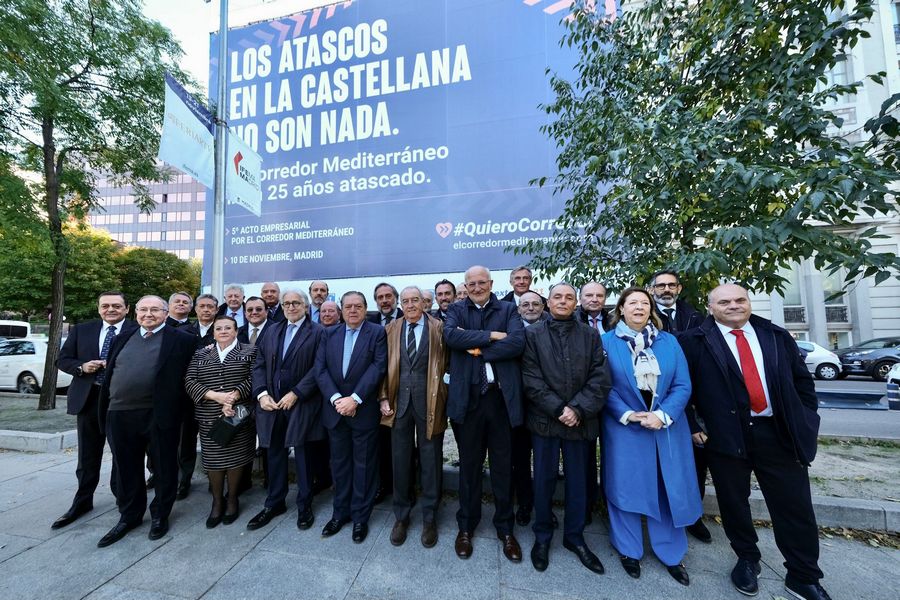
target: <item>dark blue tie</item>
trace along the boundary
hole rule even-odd
[[[115,326],[109,326],[101,348],[100,357],[101,360],[106,360],[108,356],[110,348],[116,336],[116,330]],[[106,373],[104,368],[104,370],[99,371],[95,378],[95,382],[100,386],[104,382]]]

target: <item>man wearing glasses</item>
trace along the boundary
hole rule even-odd
[[[507,559],[513,562],[521,562],[521,548],[513,533],[514,521],[511,472],[512,427],[523,425],[522,389],[519,359],[524,349],[524,326],[514,303],[499,301],[492,291],[493,282],[488,269],[482,266],[473,266],[466,271],[465,278],[468,298],[449,307],[444,329],[446,344],[451,349],[449,390],[447,410],[458,446],[460,458],[458,528],[455,550],[459,558],[469,558],[473,550],[473,536],[481,517],[482,471],[485,455],[489,452],[491,484],[496,507],[493,523]]]
[[[168,533],[168,518],[174,504],[179,473],[178,452],[181,422],[184,417],[184,408],[190,401],[184,389],[184,377],[196,347],[195,337],[165,324],[168,313],[168,304],[159,296],[145,296],[136,303],[136,317],[140,327],[118,334],[107,359],[106,375],[100,390],[100,418],[118,469],[117,494],[120,520],[98,543],[98,547],[106,547],[118,541],[142,522],[147,506],[147,496],[144,478],[144,454],[148,446],[155,470],[155,497],[150,504],[151,522],[149,538],[156,541]]]
[[[253,345],[257,344],[264,331],[271,325],[275,325],[275,322],[270,322],[268,318],[269,311],[265,302],[262,298],[255,296],[251,296],[245,303],[245,311],[247,323],[238,329],[238,339],[241,343]],[[284,315],[282,306],[278,304],[279,309]]]
[[[675,270],[666,269],[654,273],[649,286],[649,290],[655,301],[655,309],[663,325],[662,329],[677,336],[689,329],[701,326],[704,316],[683,299],[678,299],[683,287]],[[692,421],[691,428],[693,435],[695,465],[701,497],[705,496],[707,473],[707,462],[705,449],[698,433],[701,429]],[[710,531],[704,524],[701,516],[696,523],[685,528],[693,537],[705,543],[711,543],[712,539]]]

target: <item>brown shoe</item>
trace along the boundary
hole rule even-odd
[[[521,562],[522,558],[522,554],[520,546],[515,536],[511,534],[505,535],[498,534],[498,538],[503,542],[503,552],[507,559],[515,563]]]
[[[393,546],[401,546],[405,542],[407,538],[408,522],[397,520],[394,525],[390,535],[390,541]]]
[[[435,522],[425,522],[423,525],[423,530],[421,536],[421,543],[426,548],[430,548],[436,545],[438,538],[438,534]]]
[[[455,550],[457,555],[461,558],[466,559],[470,557],[473,551],[472,540],[472,533],[464,531],[459,531],[455,543]]]

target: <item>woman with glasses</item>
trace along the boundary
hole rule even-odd
[[[603,468],[610,523],[610,541],[619,553],[622,566],[631,577],[639,579],[643,545],[642,516],[646,518],[652,550],[674,579],[683,585],[689,585],[689,578],[682,561],[687,549],[685,527],[694,523],[701,514],[701,504],[695,472],[689,427],[683,411],[691,395],[691,386],[685,358],[675,337],[661,330],[650,293],[643,288],[631,287],[622,292],[609,322],[613,329],[601,337],[608,354],[613,384],[602,416]]]
[[[252,369],[257,350],[252,346],[237,341],[237,322],[231,316],[221,315],[215,318],[212,328],[215,345],[197,351],[189,367],[185,380],[185,388],[195,404],[195,416],[199,425],[203,467],[208,473],[213,501],[206,528],[213,528],[223,522],[227,524],[233,523],[239,515],[238,492],[243,470],[256,456],[256,432],[251,418],[239,427],[234,437],[224,447],[210,436],[211,427],[221,416],[233,416],[239,406],[251,411],[253,404],[250,397]],[[227,478],[229,494],[225,500],[225,482]]]

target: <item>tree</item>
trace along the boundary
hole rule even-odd
[[[120,287],[120,276],[116,259],[120,249],[107,232],[86,227],[67,224],[64,228],[64,233],[69,250],[68,271],[65,282],[66,305],[65,316],[69,322],[77,322],[97,317],[97,296],[101,291],[115,290]]]
[[[65,280],[69,251],[62,227],[69,215],[80,216],[96,204],[94,181],[96,172],[108,173],[122,183],[133,185],[140,205],[149,210],[153,205],[142,182],[162,179],[155,158],[164,100],[164,74],[167,70],[180,79],[186,79],[176,63],[182,52],[167,29],[142,17],[140,0],[6,0],[0,7],[0,130],[3,143],[25,170],[41,173],[41,202],[53,251],[50,338],[39,409],[55,407],[56,358],[58,354],[65,300]]]
[[[140,297],[151,294],[160,296],[167,300],[172,293],[182,291],[195,295],[200,288],[200,274],[196,263],[189,263],[170,253],[161,250],[141,247],[130,247],[125,249],[116,256],[115,261],[121,284],[121,289],[130,303],[134,304]]]
[[[555,194],[567,198],[560,222],[564,227],[549,241],[533,241],[515,252],[533,256],[532,264],[550,275],[565,269],[576,283],[601,276],[614,289],[645,282],[650,273],[664,266],[674,267],[706,292],[723,277],[769,293],[782,289],[786,281],[780,272],[790,264],[811,257],[818,268],[832,273],[844,267],[848,281],[874,274],[876,285],[900,270],[896,254],[870,252],[876,229],[858,226],[857,215],[898,215],[888,191],[898,180],[897,165],[883,159],[885,135],[854,144],[835,133],[843,122],[829,107],[836,98],[856,92],[863,83],[835,84],[828,74],[866,34],[862,27],[873,15],[871,0],[858,0],[848,13],[840,0],[651,0],[613,21],[604,21],[578,3],[562,42],[577,49],[579,57],[572,82],[556,75],[550,78],[556,99],[543,107],[553,120],[544,129],[559,145]]]

